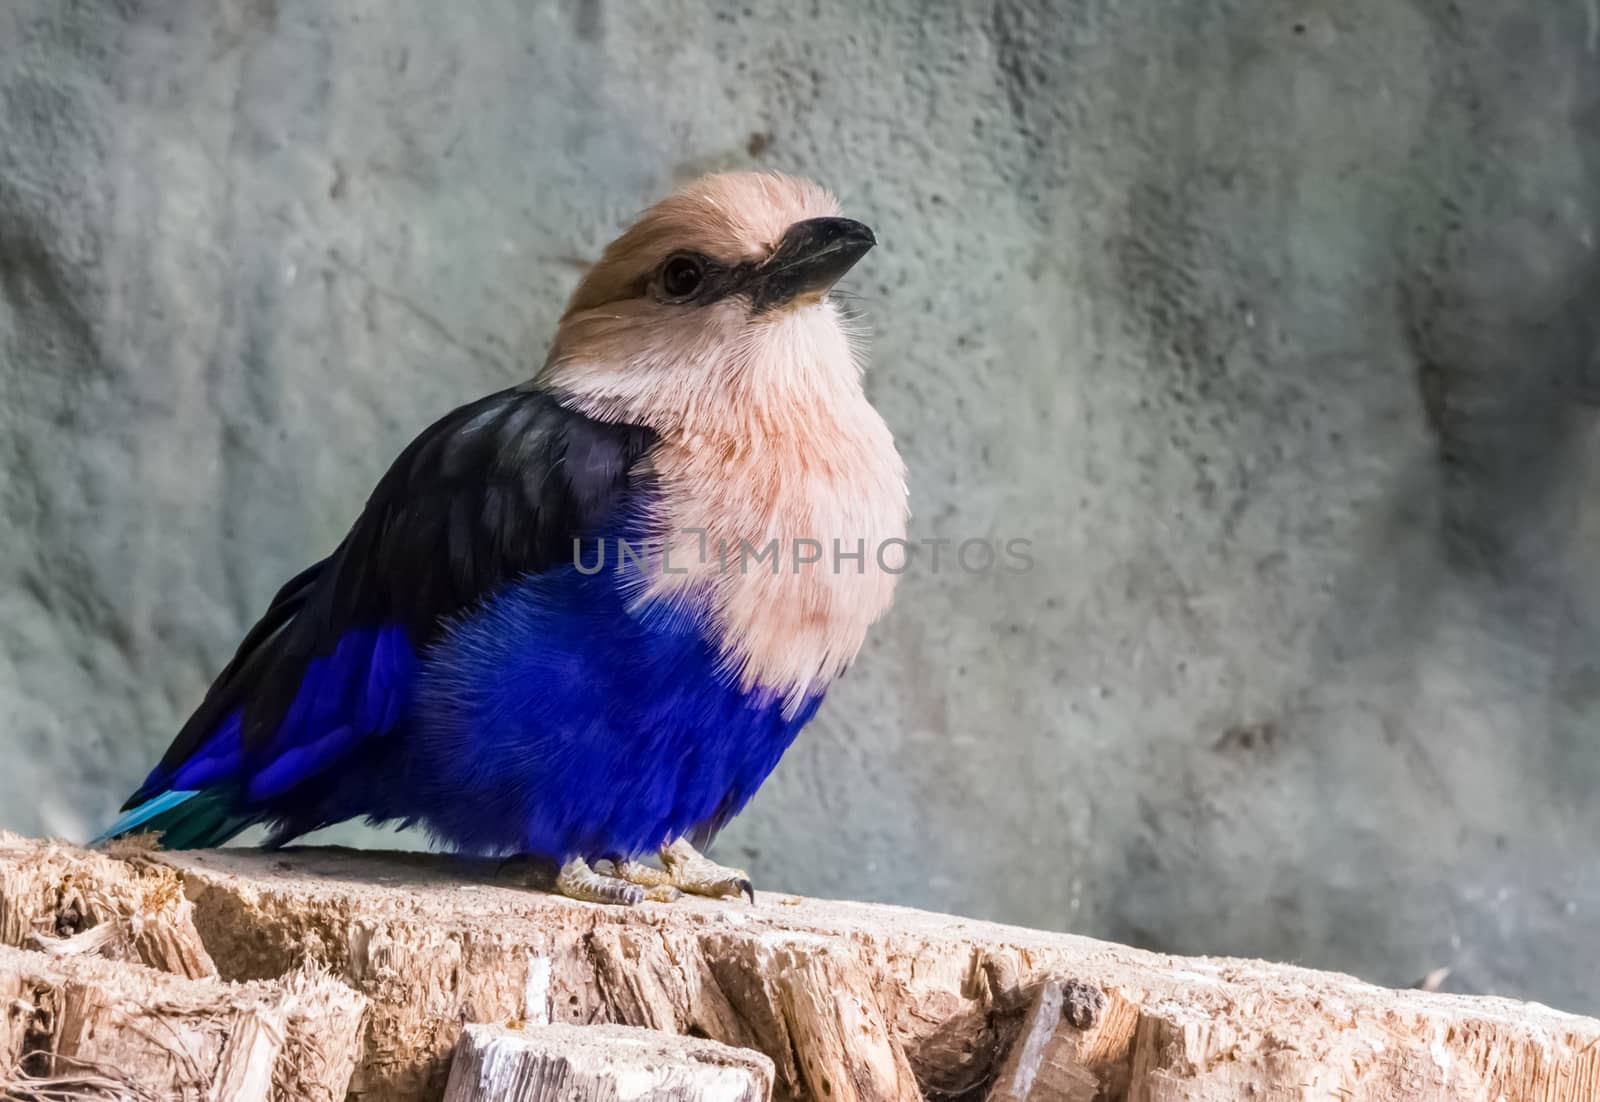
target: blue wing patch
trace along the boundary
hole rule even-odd
[[[382,627],[354,629],[341,637],[332,654],[309,660],[295,697],[273,737],[264,748],[253,749],[243,746],[241,711],[232,712],[190,757],[173,769],[152,771],[143,789],[157,794],[128,812],[95,841],[95,845],[136,830],[162,828],[175,836],[183,834],[184,816],[204,810],[209,819],[225,813],[220,825],[236,833],[252,822],[276,816],[278,809],[266,806],[340,761],[368,740],[396,729],[410,708],[418,663],[406,631],[398,625]],[[226,790],[228,799],[192,800],[198,794]],[[220,841],[216,828],[199,833],[212,845]]]

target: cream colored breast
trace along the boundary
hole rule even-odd
[[[651,597],[709,599],[724,659],[745,688],[762,687],[795,703],[837,676],[861,648],[869,626],[888,609],[903,561],[907,503],[903,466],[887,426],[855,386],[768,421],[758,420],[739,433],[699,434],[688,432],[664,438],[651,459],[663,493],[657,523],[669,553],[651,577]]]

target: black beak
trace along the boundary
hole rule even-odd
[[[803,295],[820,295],[826,292],[877,243],[873,232],[864,224],[847,218],[825,217],[798,222],[789,227],[772,256],[754,271],[752,301],[757,312],[781,305]]]

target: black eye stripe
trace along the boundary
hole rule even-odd
[[[659,301],[685,305],[706,305],[720,300],[740,290],[751,265],[743,264],[731,267],[717,262],[702,254],[685,252],[672,254],[658,266],[648,278],[647,285]]]

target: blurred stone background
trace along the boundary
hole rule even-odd
[[[0,827],[87,837],[142,775],[280,581],[334,545],[392,455],[440,411],[530,374],[580,267],[634,213],[674,183],[715,167],[773,166],[826,180],[883,240],[852,281],[877,336],[870,387],[908,456],[918,538],[1031,538],[1037,565],[1028,574],[913,573],[867,654],[719,848],[770,886],[946,909],[1170,949],[1291,959],[1400,985],[1449,966],[1447,989],[1517,994],[1600,1011],[1600,470],[1594,424],[1600,388],[1600,16],[1594,0],[1518,5],[1479,0],[1015,0],[841,4],[483,0],[2,0],[0,31]]]

